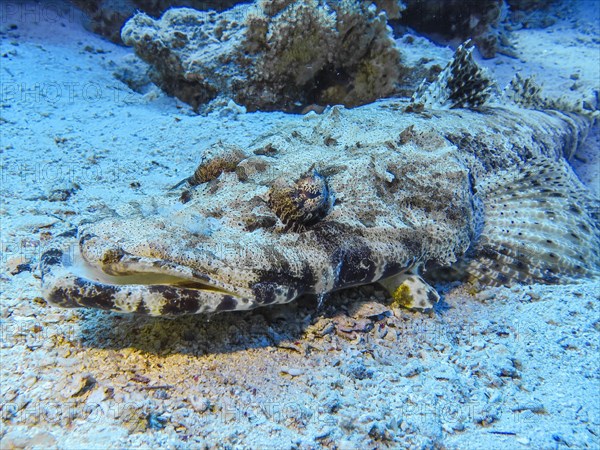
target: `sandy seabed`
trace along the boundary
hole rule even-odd
[[[80,223],[115,213],[126,215],[131,203],[143,206],[192,172],[203,148],[220,139],[247,146],[258,136],[291,120],[283,113],[246,113],[234,104],[225,105],[202,117],[156,89],[135,93],[113,75],[127,69],[133,51],[110,43],[84,30],[78,11],[58,1],[51,4],[15,3],[10,15],[2,15],[0,60],[1,94],[2,270],[0,274],[1,448],[342,448],[402,448],[513,449],[600,448],[600,300],[598,280],[563,286],[536,285],[489,289],[474,295],[458,283],[440,287],[444,300],[431,315],[388,308],[384,291],[372,285],[335,293],[319,310],[314,298],[251,312],[172,320],[126,316],[90,310],[63,310],[47,305],[41,298],[37,259],[52,237]],[[520,59],[501,56],[484,62],[504,84],[516,70],[537,74],[548,92],[583,96],[600,86],[600,1],[574,3],[572,15],[543,30],[520,30],[513,33]],[[572,163],[595,194],[599,194],[599,133],[596,126]],[[398,40],[409,60],[425,54],[443,66],[453,51],[417,37],[410,45]]]

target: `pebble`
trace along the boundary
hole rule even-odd
[[[359,305],[357,309],[351,312],[353,317],[358,318],[369,319],[373,321],[379,321],[383,319],[392,315],[392,313],[390,309],[380,303],[374,302],[367,302]]]
[[[319,432],[313,436],[313,439],[316,441],[324,439],[332,434],[333,431],[332,428],[328,427]]]
[[[383,338],[387,341],[392,342],[396,342],[397,338],[397,332],[394,330],[388,330],[388,331]]]
[[[88,375],[75,374],[72,378],[62,390],[62,395],[66,398],[77,397],[82,395],[88,391],[96,384],[96,380],[92,376]]]
[[[299,376],[304,374],[306,372],[302,369],[298,368],[293,368],[283,367],[280,369],[280,373],[285,374],[287,374],[293,377]]]
[[[543,405],[539,400],[534,399],[525,403],[521,403],[511,409],[514,412],[523,411],[527,410],[536,413],[546,413],[545,409]]]
[[[189,399],[190,402],[192,406],[197,412],[202,413],[206,411],[210,408],[211,405],[209,400],[205,398],[192,395]]]
[[[452,424],[444,423],[442,425],[443,430],[447,433],[452,434],[456,431],[451,425]]]
[[[28,447],[33,447],[48,448],[53,446],[57,444],[57,440],[51,433],[47,432],[40,432],[30,439],[28,443]]]
[[[88,405],[89,404],[100,404],[106,397],[106,391],[103,387],[99,389],[95,389],[89,396],[87,400]]]
[[[339,393],[335,392],[331,392],[321,396],[320,400],[321,404],[325,409],[329,413],[334,413],[338,411],[342,405],[342,399]]]
[[[486,346],[486,342],[482,340],[477,340],[473,342],[472,347],[475,350],[481,350],[485,348]]]
[[[355,379],[362,380],[369,378],[372,378],[373,374],[373,370],[365,366],[363,361],[359,359],[355,359],[344,368],[343,372],[348,376]]]
[[[464,423],[460,422],[455,423],[457,424],[452,425],[452,428],[456,431],[464,431],[465,427]]]
[[[24,380],[23,385],[25,387],[29,389],[30,388],[35,384],[37,383],[37,376],[31,376]]]
[[[424,371],[422,364],[419,361],[413,360],[406,365],[400,369],[400,372],[401,376],[408,378],[412,377]]]
[[[0,441],[0,448],[5,449],[21,449],[27,447],[29,442],[29,438],[25,436],[19,431],[11,431],[6,433]]]
[[[324,327],[319,333],[320,336],[322,337],[326,335],[331,334],[335,329],[335,324],[332,322],[328,322]]]
[[[480,292],[475,295],[475,298],[480,301],[486,301],[490,300],[494,298],[496,293],[494,291],[490,290],[485,290]]]
[[[363,332],[368,332],[372,330],[373,328],[373,324],[371,320],[367,319],[360,319],[358,320],[357,320],[354,326],[352,331]]]
[[[340,440],[339,443],[339,449],[342,450],[352,450],[356,449],[356,443],[352,441],[348,440]]]
[[[6,263],[7,269],[11,275],[15,275],[21,272],[23,267],[27,265],[29,261],[25,256],[19,255],[21,256],[15,256],[8,259]]]

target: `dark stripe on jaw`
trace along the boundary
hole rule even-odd
[[[162,307],[160,311],[160,315],[179,315],[196,313],[200,306],[199,296],[201,295],[201,292],[193,289],[184,289],[171,286],[161,285],[151,286],[148,289],[150,294],[158,294],[165,298],[167,301]]]
[[[273,282],[269,281],[263,281],[255,284],[252,288],[253,294],[258,304],[265,305],[271,304],[275,302],[277,297],[276,294],[277,284]]]
[[[117,288],[109,285],[104,285],[91,282],[80,278],[76,278],[73,284],[77,287],[73,291],[74,297],[79,305],[106,310],[116,309],[114,301],[115,295],[116,297]]]
[[[316,282],[316,277],[312,269],[308,263],[304,262],[300,271],[294,271],[289,263],[282,255],[278,254],[277,259],[274,260],[274,266],[268,269],[259,271],[259,282],[255,283],[252,287],[253,296],[259,304],[266,305],[276,303],[280,300],[287,302],[304,293],[310,292],[314,289]]]
[[[216,312],[227,311],[231,311],[236,309],[237,307],[237,300],[230,296],[224,296],[223,300],[221,302],[217,307],[215,310]]]
[[[73,299],[79,297],[73,295],[74,291],[72,288],[64,288],[60,287],[53,290],[48,294],[47,299],[49,303],[62,307],[67,308],[77,308],[83,306]]]

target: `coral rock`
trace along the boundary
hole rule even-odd
[[[199,10],[214,9],[221,11],[241,2],[238,0],[115,0],[72,0],[73,4],[80,8],[88,17],[86,25],[90,30],[106,37],[115,43],[121,43],[120,31],[124,23],[138,11],[142,11],[154,17],[158,16],[171,7],[191,7]]]
[[[168,93],[191,105],[195,109],[219,96],[228,97],[251,110],[273,110],[298,111],[310,104],[343,104],[347,106],[361,105],[392,94],[404,70],[399,52],[393,40],[384,13],[378,14],[375,7],[368,2],[356,0],[344,0],[340,2],[309,0],[290,0],[238,6],[220,14],[213,12],[205,13],[186,8],[168,10],[158,21],[140,12],[125,24],[122,31],[123,42],[135,48],[136,53],[153,67],[152,80]]]

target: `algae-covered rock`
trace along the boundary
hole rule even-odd
[[[71,0],[79,8],[88,16],[87,28],[96,33],[104,36],[116,43],[121,43],[120,31],[124,23],[138,11],[142,11],[154,17],[158,17],[166,10],[172,7],[191,7],[200,10],[212,9],[222,11],[244,0]]]
[[[237,6],[222,13],[197,11],[189,8],[170,9],[158,20],[140,12],[127,22],[122,31],[123,42],[134,47],[136,53],[153,67],[152,80],[165,91],[198,109],[202,105],[219,96],[226,96],[251,110],[271,110],[298,111],[310,104],[342,104],[348,106],[361,105],[392,94],[403,72],[400,53],[393,40],[384,13],[377,13],[376,7],[369,2],[356,0],[331,1],[303,0],[280,0]]]

